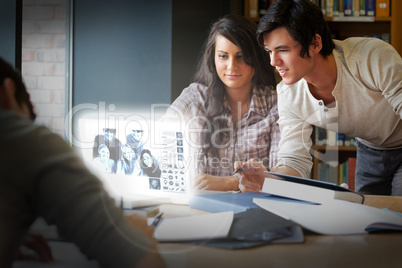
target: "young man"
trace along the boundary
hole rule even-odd
[[[20,74],[0,57],[0,137],[2,141],[0,156],[0,267],[10,267],[30,226],[37,217],[41,216],[50,224],[55,224],[63,238],[74,243],[90,258],[98,260],[102,267],[165,267],[155,248],[155,241],[152,237],[153,227],[147,227],[146,220],[135,216],[127,220],[105,191],[100,181],[89,172],[80,158],[62,138],[44,127],[36,125],[31,121],[36,117]],[[38,254],[47,255],[46,260],[52,259],[45,245],[44,251],[38,250]]]
[[[402,59],[392,46],[380,40],[372,38],[350,38],[343,41],[332,40],[331,35],[320,9],[309,0],[277,0],[267,11],[258,26],[257,35],[258,40],[270,54],[271,63],[278,71],[282,78],[281,83],[277,85],[278,97],[279,122],[281,133],[281,138],[278,165],[270,171],[305,177],[309,177],[312,165],[310,150],[313,125],[345,134],[357,138],[356,190],[362,194],[402,195]],[[244,168],[243,188],[258,188],[262,186],[264,176],[261,168],[249,168],[251,164],[256,167],[255,163],[247,163]]]

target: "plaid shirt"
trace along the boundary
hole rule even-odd
[[[226,99],[224,101],[224,113],[218,118],[226,120],[228,126],[224,130],[230,133],[229,137],[219,147],[219,157],[213,158],[209,156],[207,166],[199,165],[195,164],[198,173],[204,173],[217,176],[229,176],[234,174],[234,161],[246,161],[253,158],[262,162],[268,169],[276,165],[278,156],[280,133],[278,124],[277,97],[276,91],[266,88],[266,90],[254,89],[249,109],[237,125],[233,123],[234,116]],[[207,88],[200,84],[192,83],[189,87],[184,89],[182,93],[174,102],[170,107],[162,120],[176,120],[180,118],[184,119],[186,131],[190,131],[194,134],[186,141],[194,151],[193,152],[195,160],[200,152],[200,146],[203,146],[200,140],[199,135],[200,131],[209,131],[203,127],[206,122],[205,111],[205,104],[207,97]],[[211,143],[213,144],[214,135],[212,135]],[[215,132],[222,131],[217,129]]]

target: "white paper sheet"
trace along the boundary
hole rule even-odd
[[[261,207],[284,218],[292,220],[303,227],[312,231],[322,234],[334,235],[351,234],[360,234],[365,233],[372,228],[376,228],[394,230],[402,230],[402,217],[393,213],[364,205],[341,200],[335,200],[318,205],[305,204],[296,202],[285,202],[276,200],[264,199],[258,199],[256,198],[252,201]]]
[[[186,217],[168,218],[164,218],[155,229],[155,238],[159,241],[187,241],[227,237],[233,220],[234,215],[232,211],[217,213],[211,213],[200,215]]]

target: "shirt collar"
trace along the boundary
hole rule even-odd
[[[256,114],[265,117],[268,115],[267,103],[266,100],[264,90],[259,88],[254,87],[253,90],[251,99],[250,103],[250,107],[248,111],[245,116],[248,118],[250,116],[254,114]],[[226,95],[224,97],[224,106],[227,111],[232,112],[229,105]],[[265,90],[269,90],[267,87]]]

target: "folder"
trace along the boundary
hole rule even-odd
[[[207,246],[231,249],[245,248],[254,247],[271,243],[301,243],[305,241],[301,227],[293,222],[282,218],[274,214],[259,207],[239,213],[235,214],[231,211],[216,213],[211,213],[200,215],[185,217],[169,218],[163,219],[156,229],[154,234],[156,239],[160,242],[181,242]]]

